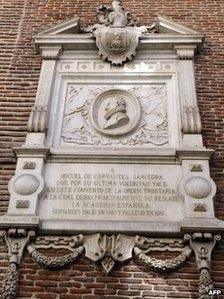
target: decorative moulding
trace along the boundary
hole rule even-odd
[[[26,146],[22,146],[24,147],[13,148],[13,151],[16,157],[19,158],[25,158],[30,157],[43,158],[45,161],[50,153],[50,149],[46,147],[41,148],[39,147],[32,146],[28,147]]]
[[[58,59],[60,54],[62,50],[62,46],[42,46],[38,49],[40,49],[40,52],[42,56],[45,60],[56,60]]]
[[[199,298],[207,298],[207,293],[213,286],[212,280],[210,274],[211,255],[216,243],[221,240],[221,236],[208,233],[203,233],[185,234],[183,239],[157,238],[146,238],[138,236],[114,235],[108,236],[104,234],[67,236],[45,236],[35,237],[35,232],[30,230],[20,229],[8,229],[10,230],[0,231],[0,237],[4,239],[8,248],[9,264],[3,283],[2,299],[11,299],[16,298],[19,287],[19,274],[23,256],[27,250],[32,259],[40,268],[52,271],[56,271],[61,270],[75,263],[78,258],[83,255],[95,263],[96,262],[101,264],[106,274],[109,274],[117,263],[125,262],[133,258],[138,259],[144,266],[146,272],[147,268],[151,271],[166,273],[178,270],[187,260],[194,251],[199,277]],[[40,252],[42,249],[47,250],[54,249],[55,251],[63,249],[68,251],[68,254],[61,256],[49,256]],[[159,259],[152,256],[154,251],[159,252],[171,252],[176,253],[174,257],[169,259]]]
[[[160,49],[168,48],[173,49],[174,46],[179,46],[184,47],[190,45],[193,50],[195,48],[203,42],[204,36],[200,33],[194,30],[188,28],[166,18],[159,16],[156,22],[157,33],[145,33],[140,39],[139,50],[147,50],[155,48]],[[37,52],[41,52],[41,47],[45,46],[52,47],[63,47],[63,50],[79,50],[96,49],[96,44],[93,37],[91,33],[83,33],[79,25],[79,18],[75,17],[64,22],[58,25],[54,26],[47,30],[45,30],[36,35],[34,39]]]

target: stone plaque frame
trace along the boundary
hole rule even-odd
[[[35,37],[35,43],[37,51],[42,54],[43,60],[36,101],[31,113],[28,125],[28,131],[25,144],[21,147],[13,149],[18,159],[15,175],[12,179],[9,186],[11,197],[7,214],[1,218],[1,226],[28,227],[36,227],[42,232],[54,232],[67,231],[68,233],[85,231],[90,232],[144,232],[144,234],[157,233],[181,234],[182,231],[198,231],[223,230],[223,223],[214,216],[213,198],[216,192],[215,183],[210,179],[209,166],[209,160],[214,151],[204,148],[202,143],[200,115],[197,103],[193,61],[195,50],[200,49],[204,37],[197,32],[160,17],[157,23],[157,33],[141,35],[137,57],[132,61],[120,66],[115,66],[106,61],[101,61],[96,52],[96,45],[91,34],[81,34],[77,17],[42,32]],[[175,194],[182,203],[183,216],[178,221],[164,218],[163,222],[154,220],[138,221],[125,220],[108,221],[96,219],[86,220],[61,218],[49,220],[40,213],[47,187],[46,172],[57,164],[63,169],[63,164],[70,165],[71,169],[77,169],[77,164],[81,168],[90,167],[104,164],[106,168],[112,165],[124,165],[127,171],[136,165],[144,168],[148,175],[153,175],[152,170],[156,167],[165,169],[172,165],[178,174],[178,178],[175,182]],[[96,144],[77,144],[64,142],[62,136],[62,130],[69,84],[88,86],[92,84],[98,88],[105,86],[101,91],[119,89],[128,91],[127,86],[132,85],[136,87],[160,85],[166,86],[167,94],[166,100],[168,129],[168,143],[161,144],[143,143],[137,146],[116,142],[119,136],[109,136],[108,146]],[[125,104],[121,100],[112,111],[125,111]],[[76,101],[82,103],[82,99],[90,96],[86,93],[77,95]],[[53,177],[55,169],[47,175]],[[95,94],[95,100],[100,95]],[[26,195],[22,190],[26,188]],[[90,102],[95,102],[93,97]],[[83,110],[78,107],[78,112]]]
[[[201,48],[204,37],[199,33],[161,17],[151,27],[139,26],[131,15],[125,13],[121,0],[115,0],[111,8],[104,6],[98,10],[100,24],[96,24],[84,30],[89,33],[80,33],[79,18],[73,18],[42,32],[35,37],[35,45],[43,60],[35,104],[32,109],[28,123],[26,141],[21,147],[13,149],[17,159],[15,174],[9,183],[10,200],[7,214],[0,218],[0,237],[4,238],[9,250],[9,265],[3,284],[3,298],[15,298],[18,289],[19,271],[23,255],[27,249],[32,259],[42,268],[55,271],[71,265],[82,254],[93,261],[100,263],[107,274],[111,271],[116,262],[125,262],[134,256],[146,266],[158,272],[176,270],[194,251],[199,275],[199,298],[208,298],[208,290],[213,288],[210,273],[211,254],[216,244],[222,238],[218,233],[224,231],[224,223],[215,217],[213,199],[216,192],[216,187],[210,176],[209,162],[214,150],[205,149],[202,142],[200,115],[197,102],[193,57],[195,52]],[[112,104],[94,112],[93,117],[98,117],[97,113],[104,113],[106,122],[113,115],[110,125],[113,129],[101,145],[98,141],[103,138],[102,123],[95,125],[101,135],[91,137],[93,142],[86,141],[86,131],[94,120],[89,119],[90,108],[105,92],[105,88],[112,94],[119,90],[118,94],[127,95],[129,91],[126,86],[133,84],[132,89],[154,86],[159,84],[166,87],[167,93],[160,102],[167,101],[163,109],[156,110],[158,97],[150,97],[150,87],[148,93],[141,92],[138,100],[136,94],[131,98],[118,96]],[[163,117],[167,120],[168,126],[167,136],[168,142],[163,143],[143,142],[152,135],[152,123]],[[72,137],[70,143],[63,141],[63,120],[70,113],[74,119],[73,126],[77,129],[69,132]],[[101,90],[92,97],[87,88],[75,90],[75,96],[68,98],[69,84],[88,86],[92,84]],[[149,256],[150,251],[162,251],[178,252],[172,259],[160,260]],[[71,251],[68,255],[57,257],[46,256],[38,250],[51,248]],[[142,125],[147,127],[148,135],[136,145],[131,137],[135,131],[140,132],[135,139],[139,140],[145,130],[140,130]],[[136,117],[136,123],[128,132],[121,127]],[[85,211],[112,211],[112,214],[83,213],[85,203]],[[135,105],[129,102],[135,98],[140,107],[135,114]],[[66,108],[69,100],[74,101],[71,106],[71,111],[66,114]],[[108,41],[104,33],[114,36],[115,42]],[[126,141],[120,142],[120,135],[126,135]],[[82,143],[74,142],[77,138],[77,130]],[[152,105],[144,107],[143,99]],[[146,116],[143,124],[137,118],[143,119],[144,112]],[[146,32],[152,29],[156,31],[152,34]],[[101,23],[103,13],[105,22]],[[98,46],[100,57],[96,54]],[[89,100],[90,106],[84,106]],[[167,117],[163,116],[166,108]],[[166,238],[172,235],[175,239]],[[137,50],[137,57],[133,60]]]

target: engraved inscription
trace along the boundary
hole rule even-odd
[[[143,221],[149,220],[168,219],[171,209],[175,207],[181,211],[182,201],[178,196],[173,184],[170,184],[162,174],[147,172],[143,174],[136,172],[125,173],[117,171],[112,167],[107,171],[99,170],[95,172],[83,172],[73,171],[61,172],[55,181],[47,184],[46,193],[43,199],[43,204],[47,202],[48,210],[43,210],[50,218],[80,220],[102,220]],[[174,216],[180,218],[181,214]]]

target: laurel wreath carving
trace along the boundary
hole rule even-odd
[[[77,259],[84,249],[83,247],[80,247],[70,254],[64,255],[60,257],[49,257],[37,251],[34,247],[30,246],[29,245],[28,250],[32,258],[40,267],[45,269],[54,271],[62,269],[74,263]]]
[[[120,236],[114,236],[116,251],[114,251],[114,247],[110,247],[112,242],[102,242],[98,244],[98,239],[103,237],[98,234],[91,237],[97,242],[88,241],[91,236],[85,237],[80,236],[71,238],[65,237],[49,238],[37,240],[26,247],[27,239],[25,238],[19,239],[23,246],[23,250],[19,251],[13,251],[9,246],[10,260],[9,267],[5,275],[1,299],[15,299],[18,291],[19,269],[21,262],[22,253],[25,246],[32,258],[41,268],[54,271],[60,270],[74,263],[85,250],[85,256],[95,261],[91,254],[103,248],[113,265],[107,269],[108,274],[112,268],[114,263],[121,260],[118,253],[123,254],[124,251],[126,255],[122,257],[122,261],[128,260],[134,253],[138,260],[154,271],[159,272],[168,272],[178,269],[186,260],[191,254],[192,250],[197,253],[198,247],[203,250],[206,246],[211,252],[214,246],[213,241],[204,242],[202,247],[200,241],[194,246],[193,240],[191,247],[181,240],[161,239],[148,239],[137,236],[136,238],[119,235]],[[200,262],[199,273],[199,299],[212,299],[208,292],[213,286],[210,274],[208,256],[199,256],[198,261]],[[179,252],[176,257],[163,260],[152,257],[148,254],[152,251],[172,251]],[[38,251],[42,249],[66,249],[72,253],[66,255],[53,257],[47,256]],[[11,241],[6,244],[18,244],[12,241],[16,238],[7,238]],[[112,238],[105,235],[108,241]]]
[[[211,299],[211,296],[207,293],[209,293],[209,290],[213,288],[213,284],[211,279],[209,270],[207,268],[203,268],[200,273],[199,276],[199,299]]]
[[[3,299],[15,299],[17,295],[18,289],[19,271],[18,265],[14,263],[10,263],[6,273],[5,276],[3,283],[2,298]]]
[[[153,270],[159,272],[165,272],[174,270],[181,266],[191,254],[191,250],[189,247],[187,248],[181,253],[176,257],[172,259],[168,259],[162,260],[154,258],[150,256],[147,256],[143,251],[136,247],[135,246],[134,251],[139,261],[143,263],[148,267]]]

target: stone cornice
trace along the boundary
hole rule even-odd
[[[79,150],[58,148],[51,148],[51,153],[48,157],[48,161],[53,162],[75,162],[80,163],[84,162],[95,163],[113,163],[117,162],[122,163],[139,163],[145,164],[146,162],[152,164],[171,164],[169,163],[181,164],[182,160],[209,160],[214,153],[214,150],[207,149],[203,148],[199,149],[171,149],[144,149],[138,150],[138,153],[131,151],[125,150],[118,151],[108,150],[107,154],[94,150],[94,148],[90,151],[83,152],[83,149]]]
[[[45,161],[50,152],[49,148],[45,147],[42,148],[38,147],[17,147],[12,149],[14,154],[15,154],[16,158],[32,157],[39,158],[43,158]]]
[[[68,34],[62,34],[58,35],[37,35],[35,38],[35,43],[36,49],[39,54],[41,47],[46,46],[50,49],[50,48],[54,49],[56,47],[63,47],[64,50],[92,50],[96,49],[95,41],[90,34],[78,34],[74,35]],[[172,47],[181,45],[182,47],[186,45],[194,45],[194,47],[202,43],[203,39],[203,35],[199,34],[186,35],[168,34],[146,34],[140,41],[140,45],[139,49],[147,50],[148,49],[153,49],[156,45],[156,48],[164,49],[164,47]]]

